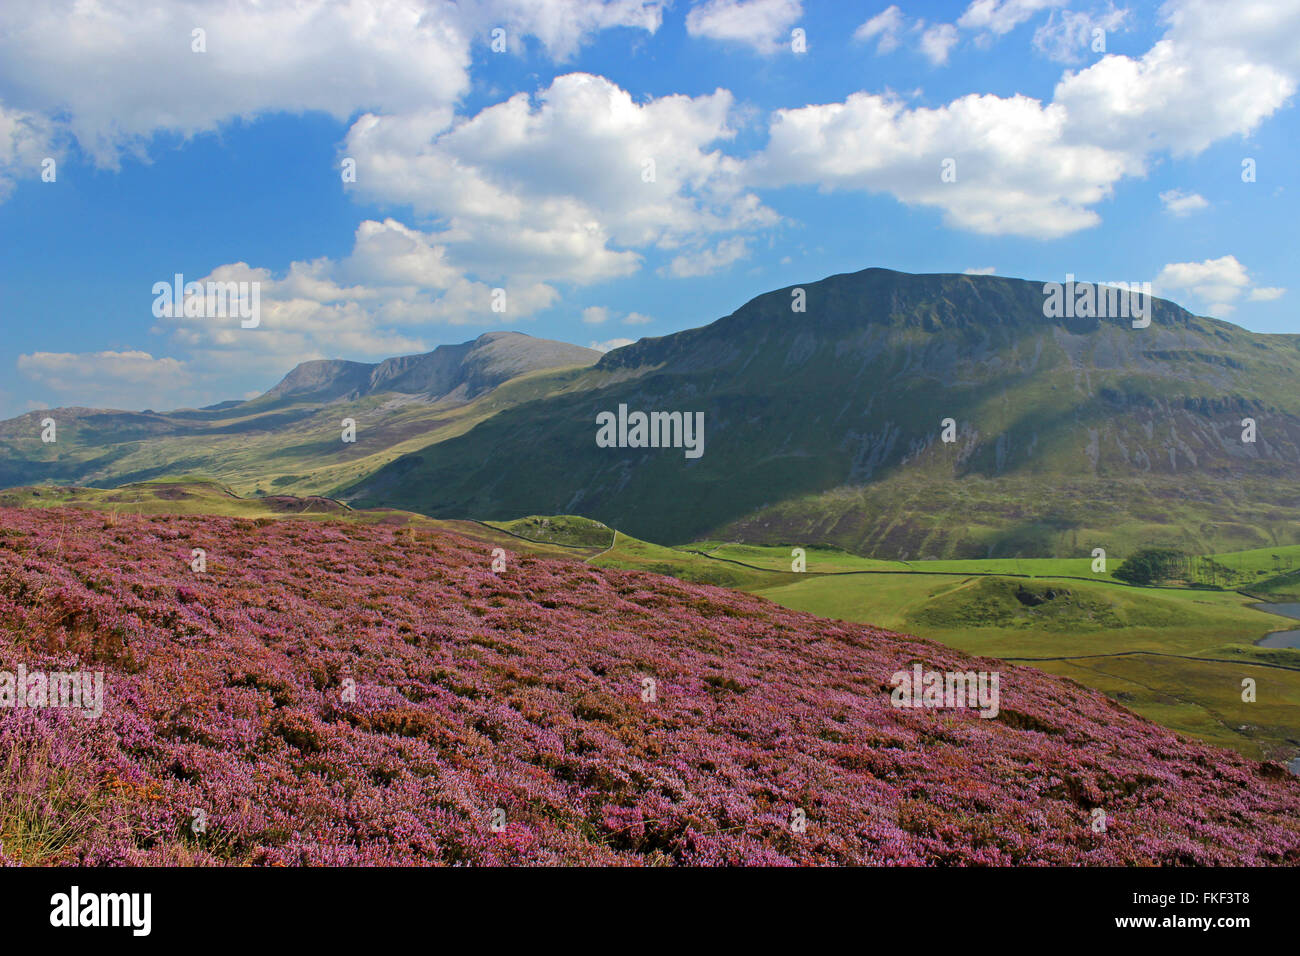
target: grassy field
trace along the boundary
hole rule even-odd
[[[1228,570],[1230,574],[1230,585],[1274,602],[1300,602],[1300,547],[1281,546],[1214,555],[1215,562]]]
[[[1248,664],[1227,665],[1186,659],[1140,655],[1036,663],[1041,670],[1069,678],[1107,694],[1135,712],[1171,728],[1254,757],[1290,761],[1300,747],[1300,728],[1296,727],[1300,709],[1300,673]],[[1241,680],[1248,677],[1256,681],[1256,702],[1242,703]],[[1300,652],[1290,651],[1292,667],[1300,665]]]
[[[1123,558],[1118,554],[1108,555],[1105,572],[1093,572],[1091,555],[1068,558],[1000,558],[984,559],[893,561],[862,557],[836,548],[805,547],[806,572],[811,573],[878,572],[939,572],[1010,575],[1036,577],[1072,577],[1117,582],[1113,573],[1123,565]],[[1282,545],[1274,547],[1207,555],[1220,569],[1219,585],[1246,588],[1265,587],[1276,578],[1293,578],[1300,573],[1300,545]],[[680,549],[704,553],[716,559],[732,561],[770,570],[791,570],[792,547],[713,541],[701,541]]]
[[[709,557],[644,541],[619,533],[614,545],[610,550],[590,559],[591,563],[603,567],[643,571],[674,576],[687,581],[751,591],[779,583],[796,583],[800,576],[789,572],[758,570],[713,559]]]
[[[1004,558],[955,560],[896,561],[867,558],[833,548],[805,547],[806,572],[813,573],[901,572],[939,572],[995,574],[1038,576],[1073,576],[1112,580],[1110,572],[1120,564],[1117,560],[1108,561],[1106,573],[1095,573],[1091,570],[1092,558],[1036,559]],[[716,559],[733,561],[765,569],[790,571],[792,567],[792,547],[704,541],[685,547],[679,550],[702,552]],[[1300,555],[1300,546],[1295,551]]]
[[[1249,585],[1249,593],[1256,595],[1267,601],[1282,603],[1295,603],[1300,602],[1300,569],[1258,584]]]
[[[778,603],[824,616],[871,623],[924,636],[998,656],[1039,657],[1145,651],[1193,654],[1227,644],[1251,644],[1272,630],[1289,628],[1289,619],[1251,609],[1249,599],[1235,593],[1164,589],[1158,591],[1059,578],[1036,579],[1031,583],[998,576],[936,576],[900,573],[863,576],[810,576],[800,581],[755,589]]]

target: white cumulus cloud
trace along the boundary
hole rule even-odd
[[[877,38],[876,51],[878,55],[888,54],[899,47],[901,33],[906,29],[906,19],[897,5],[891,5],[859,26],[853,34],[855,40],[865,42]]]
[[[435,116],[361,117],[349,132],[345,151],[357,160],[357,193],[368,200],[413,206],[417,213],[444,224],[436,234],[450,261],[472,274],[519,281],[565,281],[583,284],[630,275],[640,268],[642,248],[672,249],[710,235],[760,228],[778,220],[740,181],[741,162],[723,153],[718,145],[732,138],[732,95],[724,90],[696,97],[673,95],[638,103],[626,91],[603,77],[579,73],[560,76],[534,97],[521,92],[449,128],[440,128]]]
[[[6,90],[6,106],[57,120],[102,167],[116,168],[124,151],[143,156],[154,134],[165,132],[187,137],[215,130],[228,121],[278,112],[320,111],[343,121],[363,110],[384,114],[422,113],[450,124],[455,105],[469,89],[472,45],[498,26],[513,35],[535,35],[554,58],[566,59],[596,31],[621,26],[655,32],[662,21],[662,3],[643,0],[277,0],[256,3],[209,0],[46,0],[0,4],[0,89]]]
[[[752,165],[751,174],[758,184],[807,183],[827,189],[853,189],[888,192],[905,202],[941,208],[950,225],[978,232],[1052,238],[1097,224],[1099,217],[1090,207],[1108,197],[1116,180],[1142,169],[1137,159],[1085,143],[1067,143],[1068,112],[1023,96],[968,95],[938,108],[908,108],[899,98],[857,92],[843,102],[777,111],[771,124],[769,144]],[[943,181],[941,172],[947,159],[955,160],[955,181]]]
[[[1174,298],[1181,293],[1191,294],[1198,302],[1205,304],[1212,314],[1226,315],[1235,310],[1237,300],[1249,290],[1248,301],[1270,301],[1278,298],[1287,290],[1275,287],[1254,287],[1246,267],[1231,254],[1218,258],[1195,262],[1172,263],[1165,265],[1153,281],[1153,291],[1158,295]]]
[[[974,0],[958,19],[957,25],[964,29],[985,31],[997,36],[1005,35],[1040,11],[1049,8],[1063,6],[1068,0]]]
[[[1065,71],[1049,102],[1022,95],[968,94],[936,107],[911,107],[893,94],[852,93],[843,101],[776,110],[770,119],[768,145],[746,165],[748,182],[756,187],[807,184],[829,191],[847,189],[890,194],[904,203],[939,208],[950,226],[986,234],[1054,238],[1099,224],[1096,206],[1111,197],[1120,179],[1145,174],[1154,156],[1195,154],[1217,141],[1250,133],[1289,101],[1300,77],[1300,45],[1290,41],[1300,33],[1300,0],[1241,0],[1228,18],[1208,0],[1171,0],[1161,9],[1166,33],[1139,59],[1110,53],[1082,71]],[[1044,5],[976,1],[958,23],[994,34],[1008,31]],[[956,179],[940,179],[946,160],[954,160]]]
[[[350,256],[292,262],[282,276],[241,262],[223,265],[204,277],[185,277],[187,281],[258,282],[261,320],[255,329],[241,328],[241,318],[166,316],[158,320],[155,331],[168,335],[174,346],[188,351],[192,364],[247,371],[250,366],[271,375],[308,358],[345,357],[373,359],[423,351],[427,348],[420,330],[429,326],[466,325],[491,328],[506,327],[558,302],[559,291],[544,283],[520,281],[499,286],[473,279],[446,264],[445,250],[435,237],[388,218],[384,222],[364,221],[358,227]]]
[[[951,24],[935,24],[925,29],[922,34],[919,46],[921,51],[933,65],[942,65],[948,62],[950,50],[958,42],[958,35],[956,27]]]
[[[157,409],[174,407],[197,395],[195,389],[197,374],[182,361],[174,358],[154,356],[147,352],[135,350],[117,351],[109,350],[88,353],[38,352],[20,355],[16,363],[19,373],[46,393],[51,399],[45,404],[30,403],[37,407],[53,407],[68,404],[136,409],[150,407]]]
[[[1159,198],[1166,210],[1172,215],[1179,217],[1186,216],[1193,212],[1206,208],[1209,204],[1200,194],[1175,189],[1160,192]]]
[[[674,257],[664,271],[665,274],[680,278],[705,276],[720,271],[744,257],[747,251],[747,246],[743,237],[734,237],[718,243],[715,247],[696,250]]]
[[[19,110],[9,110],[0,102],[0,201],[6,199],[13,189],[15,181],[24,178],[37,179],[42,175],[42,163],[47,157],[56,160],[54,171],[56,178],[58,170],[57,162],[64,154],[59,135],[51,121],[40,115]]]
[[[588,348],[604,353],[627,345],[633,344],[635,340],[628,338],[615,338],[602,342],[593,341],[589,342]]]
[[[689,35],[745,45],[762,54],[770,54],[789,47],[791,29],[803,14],[801,0],[707,0],[691,9],[686,18],[686,27]]]
[[[1085,51],[1091,51],[1099,38],[1104,43],[1109,34],[1125,29],[1129,18],[1129,10],[1116,8],[1111,2],[1107,9],[1093,13],[1064,10],[1053,10],[1047,21],[1034,32],[1033,43],[1035,48],[1050,59],[1064,63],[1075,63],[1082,59]],[[1095,55],[1105,52],[1104,45]]]

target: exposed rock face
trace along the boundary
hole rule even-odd
[[[322,401],[388,392],[423,395],[435,399],[454,395],[468,400],[520,374],[544,369],[594,364],[601,354],[594,350],[514,332],[490,332],[464,344],[440,346],[427,353],[391,358],[375,364],[336,360],[320,360],[301,363],[263,397],[278,399],[289,397]]]

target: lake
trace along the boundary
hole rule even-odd
[[[1300,649],[1300,629],[1274,632],[1255,642],[1257,646],[1271,648],[1293,648]],[[1263,603],[1252,605],[1255,609],[1300,620],[1300,603]]]
[[[1272,633],[1256,642],[1256,646],[1275,648],[1300,648],[1300,630],[1286,630]],[[1300,620],[1300,603],[1263,603],[1252,605],[1254,608],[1271,613]],[[1300,775],[1300,755],[1287,762],[1287,767],[1293,774]]]

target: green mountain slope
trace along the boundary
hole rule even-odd
[[[988,276],[913,275],[872,268],[806,285],[806,313],[792,311],[792,289],[771,291],[709,326],[642,342],[609,353],[556,394],[505,410],[461,436],[394,461],[343,493],[354,504],[402,507],[432,515],[508,519],[528,514],[579,513],[651,540],[674,544],[708,536],[763,542],[828,543],[878,557],[980,557],[1017,553],[1061,554],[1101,545],[1119,549],[1163,534],[1206,551],[1296,541],[1300,505],[1300,336],[1259,335],[1155,299],[1150,327],[1135,330],[1128,319],[1046,319],[1042,283]],[[705,413],[704,454],[692,460],[681,449],[596,447],[596,416],[622,404],[631,410]],[[1257,441],[1242,442],[1242,418],[1256,420]],[[955,420],[955,443],[939,440],[944,418]]]

